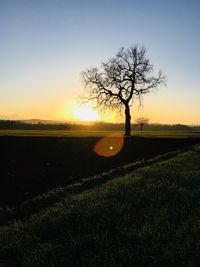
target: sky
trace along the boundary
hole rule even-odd
[[[132,121],[141,116],[149,118],[151,122],[164,123],[178,123],[195,125],[200,123],[200,20],[199,16],[200,10],[200,0],[142,0],[138,1],[132,0],[48,0],[0,0],[0,118],[9,119],[33,119],[72,120],[83,119],[79,114],[84,114],[84,108],[78,106],[79,96],[84,94],[85,90],[83,86],[80,73],[90,67],[99,67],[102,62],[115,55],[121,46],[128,48],[136,44],[145,46],[147,50],[147,55],[154,66],[155,71],[162,70],[167,77],[167,87],[163,87],[149,95],[145,95],[143,105],[139,106],[136,101],[132,109]],[[115,122],[124,121],[123,114],[109,113],[100,115],[100,119]],[[88,111],[92,118],[92,111]]]

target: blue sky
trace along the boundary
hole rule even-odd
[[[132,114],[133,119],[139,116],[148,116],[152,122],[200,124],[200,69],[199,65],[200,59],[200,21],[199,17],[200,9],[200,1],[171,0],[167,1],[161,0],[120,1],[116,0],[99,1],[53,0],[16,0],[0,0],[0,118],[31,118],[54,119],[73,119],[72,108],[77,98],[83,91],[80,75],[81,70],[94,66],[100,66],[101,62],[114,55],[121,46],[128,47],[135,44],[144,45],[147,49],[147,54],[154,66],[155,70],[162,69],[167,76],[167,88],[161,88],[157,92],[145,97],[143,107],[138,108],[137,104],[133,107]]]

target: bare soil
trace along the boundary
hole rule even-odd
[[[39,194],[46,192],[60,185],[67,185],[74,182],[83,177],[92,176],[123,165],[129,163],[135,162],[139,160],[148,159],[162,154],[189,146],[198,143],[200,139],[196,138],[126,138],[122,150],[116,155],[110,158],[98,156],[94,151],[93,148],[100,138],[94,137],[29,137],[13,137],[15,136],[6,137],[2,136],[0,139],[0,146],[1,150],[0,157],[1,170],[0,175],[0,206],[10,205],[14,205]]]

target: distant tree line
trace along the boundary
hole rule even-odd
[[[154,124],[148,123],[150,124],[146,124],[144,130],[142,131],[200,131],[200,126],[191,126],[180,124],[175,124],[171,125],[165,124]],[[141,125],[137,125],[137,130],[139,130],[140,126]]]
[[[5,130],[9,129],[30,130],[69,130],[70,128],[69,124],[67,123],[61,123],[55,124],[47,123],[27,123],[22,121],[6,120],[0,120],[0,128],[1,130],[5,129]]]
[[[80,130],[91,131],[89,130],[106,131],[123,131],[124,129],[124,123],[113,123],[99,122],[95,122],[90,124],[72,123],[65,122],[61,123],[44,123],[40,122],[36,123],[29,123],[21,121],[7,120],[0,120],[0,129],[3,130],[7,130],[11,129],[16,130],[72,130],[76,131]],[[200,126],[190,126],[179,124],[170,125],[164,124],[156,124],[150,123],[145,125],[144,131],[200,131]],[[132,125],[132,130],[135,131],[139,131],[141,130],[141,126],[140,122],[139,122]]]

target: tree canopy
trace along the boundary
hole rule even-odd
[[[153,66],[150,61],[146,56],[146,50],[144,46],[140,47],[136,46],[127,49],[121,48],[116,55],[107,61],[102,63],[101,69],[95,68],[88,69],[82,73],[82,75],[85,87],[88,88],[87,95],[85,99],[94,103],[95,108],[100,110],[113,109],[120,109],[124,108],[125,116],[125,135],[130,137],[131,131],[131,121],[130,108],[136,99],[142,104],[143,96],[144,95],[151,92],[152,90],[165,82],[165,77],[160,70],[156,76],[154,73]]]

